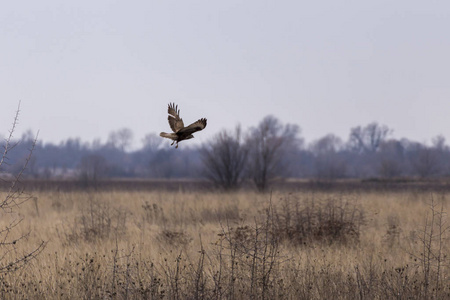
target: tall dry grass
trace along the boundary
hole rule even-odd
[[[118,191],[64,192],[34,192],[35,199],[22,206],[19,212],[24,219],[17,229],[21,232],[30,232],[26,245],[34,245],[47,240],[47,246],[38,257],[16,272],[7,272],[0,275],[0,299],[278,299],[443,299],[449,297],[447,216],[445,212],[449,210],[449,196],[444,194],[402,192],[338,193],[320,192],[281,193],[265,194],[246,192],[225,193],[195,192],[122,192]]]

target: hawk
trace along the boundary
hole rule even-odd
[[[207,119],[202,118],[186,127],[184,127],[183,121],[179,115],[180,111],[178,110],[178,106],[173,103],[169,103],[168,108],[168,121],[173,133],[169,133],[161,132],[160,135],[161,137],[168,138],[173,140],[171,146],[176,142],[176,148],[178,148],[178,143],[183,140],[194,138],[192,134],[205,128],[207,124]]]

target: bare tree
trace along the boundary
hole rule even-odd
[[[349,142],[351,149],[357,152],[362,153],[373,153],[377,151],[380,145],[387,137],[393,131],[384,125],[380,125],[376,122],[374,122],[369,124],[364,127],[359,126],[351,129]]]
[[[33,198],[32,196],[28,194],[19,186],[19,182],[30,160],[37,141],[37,137],[33,139],[29,149],[29,154],[23,164],[21,169],[13,175],[12,179],[3,179],[8,185],[5,195],[0,201],[0,211],[5,220],[8,219],[7,224],[0,228],[0,273],[6,273],[13,272],[24,266],[41,252],[47,243],[42,242],[28,250],[18,250],[18,244],[28,245],[27,240],[29,233],[22,233],[14,234],[12,233],[18,231],[17,227],[23,220],[18,211],[23,203]],[[20,109],[20,103],[8,136],[4,139],[3,152],[0,156],[0,172],[7,163],[9,154],[18,143],[13,142],[13,135],[17,125]]]
[[[450,150],[449,146],[446,145],[446,140],[444,136],[440,135],[436,136],[436,137],[432,138],[432,147],[436,153],[437,158],[438,162],[439,168],[438,168],[441,175],[448,175],[450,172]]]
[[[249,174],[259,191],[263,191],[267,189],[269,181],[276,177],[283,174],[283,154],[290,148],[298,147],[301,141],[298,137],[299,131],[299,126],[288,124],[283,126],[279,120],[273,116],[269,115],[262,120],[256,128],[252,128],[247,138],[246,143],[249,148]]]
[[[242,140],[241,131],[240,126],[237,126],[233,134],[225,130],[216,135],[213,139],[213,141],[203,146],[201,150],[202,159],[204,167],[204,173],[208,179],[218,186],[226,190],[236,189],[241,183],[243,179],[243,173],[246,166],[248,155],[248,149]]]
[[[379,148],[378,155],[379,166],[378,171],[379,175],[386,178],[391,178],[396,177],[401,175],[404,170],[404,148],[401,142],[392,139],[382,143]]]
[[[199,151],[195,148],[184,147],[184,148],[176,150],[175,148],[170,149],[164,148],[157,150],[148,162],[148,176],[155,178],[168,178],[166,179],[175,178],[199,178],[200,176],[201,160]]]
[[[155,133],[147,133],[142,140],[143,148],[146,151],[155,152],[159,148],[162,143],[163,139],[158,135]]]
[[[312,143],[310,148],[313,153],[315,158],[315,162],[316,176],[320,179],[335,179],[340,177],[344,177],[346,172],[346,163],[342,156],[340,152],[343,148],[343,144],[342,140],[338,137],[332,134],[329,134],[324,137]]]
[[[444,136],[442,135],[438,135],[433,138],[432,139],[432,144],[434,148],[440,151],[444,151],[448,150],[448,147],[446,145],[446,140]]]
[[[117,130],[110,133],[108,139],[108,144],[114,147],[118,148],[123,152],[127,150],[131,144],[133,139],[133,132],[128,128],[123,128],[118,130]]]
[[[150,177],[155,178],[164,178],[168,179],[171,178],[176,177],[176,173],[180,168],[180,166],[183,166],[183,162],[181,158],[175,155],[173,149],[159,149],[155,154],[148,164]]]
[[[91,183],[96,184],[98,180],[106,175],[107,168],[107,164],[106,160],[103,156],[96,154],[90,154],[83,157],[82,158],[79,166],[80,178],[85,184]]]
[[[439,164],[439,158],[440,152],[436,148],[432,147],[427,147],[429,146],[418,144],[414,152],[410,155],[411,163],[412,167],[416,174],[423,178],[429,177],[436,174],[441,170],[441,166]]]

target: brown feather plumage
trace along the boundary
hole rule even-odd
[[[170,103],[168,107],[168,114],[169,114],[168,118],[169,124],[171,128],[174,132],[178,132],[180,129],[184,128],[184,124],[182,119],[181,119],[179,115],[180,111],[178,110],[178,106],[173,103]]]
[[[174,133],[169,133],[161,132],[160,135],[162,137],[168,138],[173,140],[172,146],[176,141],[176,148],[178,148],[178,143],[183,140],[190,139],[194,137],[192,134],[205,128],[207,124],[207,118],[202,118],[193,123],[188,126],[184,127],[183,121],[180,117],[180,112],[177,105],[171,102],[168,106],[168,114],[169,114],[168,118],[169,124],[173,132]]]

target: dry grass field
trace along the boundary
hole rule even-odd
[[[449,195],[442,192],[393,191],[323,192],[318,191],[257,193],[249,191],[226,193],[184,191],[119,191],[109,190],[85,191],[81,190],[65,191],[35,191],[28,201],[8,212],[3,211],[0,221],[3,229],[18,218],[24,219],[9,231],[2,231],[0,299],[441,299],[450,298],[448,225]],[[46,244],[44,248],[13,268],[7,268],[9,263],[36,249],[43,240]],[[15,241],[14,236],[25,237],[8,247],[7,241]]]

